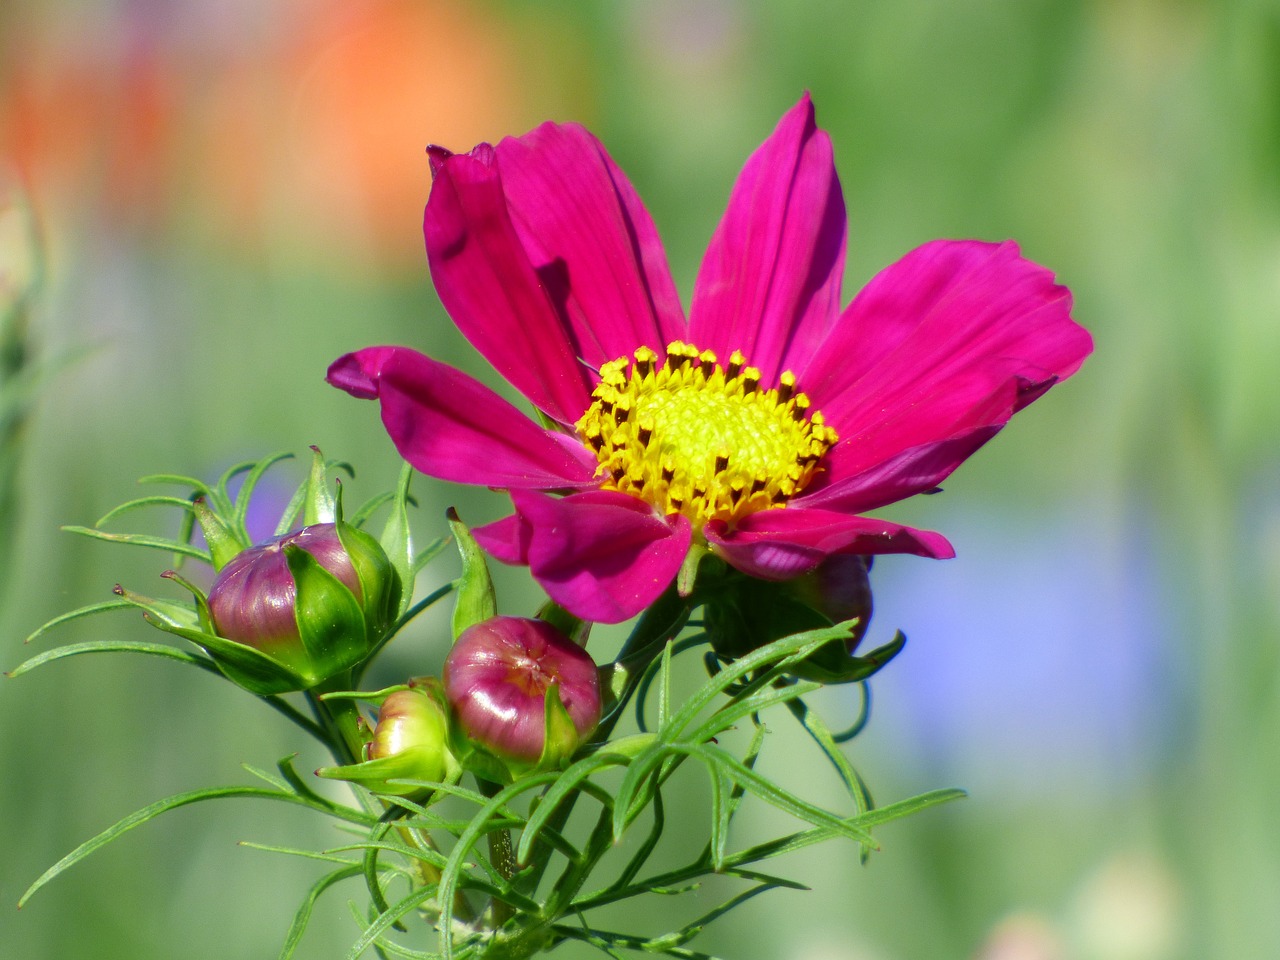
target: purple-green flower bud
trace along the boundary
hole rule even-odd
[[[316,772],[321,776],[357,782],[376,793],[412,797],[425,795],[431,788],[388,782],[394,780],[418,780],[436,782],[455,782],[462,771],[449,748],[449,723],[438,680],[432,679],[412,681],[410,688],[390,693],[382,702],[372,737],[366,746],[364,762],[348,766],[324,768]]]
[[[272,655],[286,653],[298,643],[298,627],[295,612],[297,588],[285,554],[285,546],[294,545],[304,550],[352,592],[358,602],[363,600],[359,580],[352,562],[338,536],[335,523],[310,526],[240,552],[222,568],[209,594],[209,603],[215,629],[219,635],[254,647]]]
[[[539,620],[498,616],[464,629],[446,659],[443,671],[444,690],[460,728],[472,742],[499,758],[530,764],[556,764],[568,759],[597,726],[602,712],[598,670],[590,655],[553,627]]]
[[[372,537],[348,525],[321,522],[240,552],[223,565],[207,598],[211,627],[218,636],[253,648],[269,657],[296,678],[291,689],[309,688],[359,663],[377,643],[396,616],[400,591],[399,579],[384,551]]]

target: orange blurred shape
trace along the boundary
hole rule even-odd
[[[0,153],[31,186],[33,195],[58,205],[99,203],[112,220],[145,221],[164,209],[167,196],[172,124],[177,104],[177,79],[155,50],[124,49],[119,37],[103,36],[97,45],[84,44],[83,39],[32,31],[22,45],[9,48],[18,54],[6,66],[0,105]]]
[[[227,72],[210,120],[211,159],[220,192],[239,201],[228,209],[243,212],[274,199],[283,203],[266,216],[283,215],[290,219],[284,230],[272,230],[274,242],[325,243],[348,262],[366,260],[381,266],[422,265],[421,216],[431,182],[424,147],[437,141],[462,149],[513,130],[523,114],[518,105],[521,75],[511,29],[477,4],[453,0],[321,0],[304,7],[279,59],[263,76],[258,64],[247,63]]]
[[[0,158],[17,167],[41,207],[48,202],[80,224],[93,214],[155,232],[183,221],[197,233],[211,230],[225,248],[239,253],[312,256],[380,269],[422,265],[421,214],[431,183],[424,147],[434,141],[462,150],[530,124],[520,105],[531,81],[511,25],[474,0],[291,0],[278,6],[208,18],[154,23],[140,15],[101,21],[46,18],[18,24],[0,46]]]

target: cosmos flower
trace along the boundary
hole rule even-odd
[[[584,619],[618,623],[646,608],[671,584],[691,550],[707,549],[750,576],[781,581],[806,573],[832,554],[908,553],[945,559],[955,554],[945,537],[864,514],[936,486],[1021,409],[1077,370],[1092,348],[1090,335],[1070,319],[1070,293],[1010,242],[938,241],[924,244],[878,274],[842,312],[839,303],[847,234],[845,212],[828,136],[817,126],[806,94],[746,163],[702,263],[686,321],[655,226],[632,186],[596,139],[581,126],[546,123],[526,135],[458,154],[430,147],[434,183],[423,221],[429,264],[442,303],[465,336],[541,414],[537,422],[464,373],[403,347],[371,347],[336,360],[328,381],[358,397],[380,400],[383,423],[402,456],[428,476],[508,490],[516,513],[474,532],[483,547],[502,562],[526,564],[551,598]]]

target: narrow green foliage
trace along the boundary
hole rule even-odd
[[[212,565],[213,561],[209,552],[188,543],[171,538],[140,534],[127,534],[113,533],[76,525],[67,525],[60,528],[65,531],[104,541],[153,548],[179,555],[193,558]]]
[[[359,702],[381,704],[393,693],[436,688],[440,680],[421,678],[372,691],[360,690],[362,675],[382,646],[421,611],[454,592],[453,636],[496,615],[498,606],[485,555],[454,511],[447,513],[451,534],[416,552],[409,525],[411,468],[404,466],[394,491],[371,498],[344,522],[343,487],[332,484],[333,469],[350,469],[313,449],[309,470],[283,513],[278,534],[302,523],[333,523],[359,583],[350,588],[296,543],[281,547],[297,594],[290,644],[253,646],[217,636],[207,598],[194,583],[172,572],[162,574],[190,592],[186,602],[160,601],[117,586],[117,598],[67,612],[34,631],[29,641],[60,625],[108,611],[135,607],[153,625],[196,646],[192,651],[162,644],[106,641],[73,644],[33,656],[14,669],[14,677],[47,663],[87,653],[130,652],[177,661],[232,679],[328,748],[335,764],[301,775],[287,756],[274,771],[243,767],[259,784],[195,790],[160,800],[115,823],[62,858],[29,886],[20,903],[87,855],[169,810],[209,800],[242,797],[288,803],[326,816],[342,835],[321,852],[253,842],[246,846],[321,863],[325,872],[305,892],[281,945],[281,960],[296,956],[320,898],[347,879],[361,880],[360,932],[347,955],[455,960],[523,960],[574,939],[612,957],[643,953],[691,959],[710,957],[688,946],[706,927],[771,889],[805,889],[801,883],[758,871],[760,863],[829,840],[853,841],[865,859],[876,844],[872,829],[963,794],[941,790],[876,809],[861,777],[807,697],[829,683],[859,682],[864,706],[850,736],[865,724],[869,701],[866,681],[902,648],[903,637],[859,657],[848,653],[853,621],[782,635],[767,624],[745,639],[735,637],[713,610],[730,580],[744,590],[741,576],[704,551],[692,550],[677,581],[641,615],[614,662],[600,669],[606,703],[592,743],[581,744],[558,685],[543,698],[544,750],[536,765],[486,769],[473,746],[453,757],[443,776],[400,744],[384,750]],[[183,526],[177,538],[67,528],[98,539],[157,549],[220,567],[249,545],[248,504],[264,475],[288,453],[233,465],[213,485],[179,475],[157,475],[150,482],[182,485],[191,496],[139,496],[107,513],[99,525],[150,506],[179,509]],[[758,762],[767,741],[767,716],[785,706],[840,777],[847,795],[830,811],[766,776]],[[644,895],[679,896],[698,889],[713,874],[732,884],[714,909],[657,937],[592,927],[589,911]],[[693,843],[674,868],[653,866],[662,861],[672,777],[701,776],[699,766],[711,785],[705,844]],[[769,805],[800,822],[795,832],[735,849],[742,804]],[[462,575],[414,601],[413,581],[452,538],[461,556]],[[438,932],[438,954],[414,950],[391,939],[412,921],[429,922]],[[548,601],[538,615],[584,646],[592,626]],[[694,648],[704,651],[708,676],[686,696],[676,670],[696,663],[678,655]],[[439,738],[455,746],[466,741],[446,701],[438,700]],[[353,799],[341,802],[316,792],[317,776],[350,780]],[[613,737],[634,696],[639,733]],[[384,505],[390,511],[377,541],[367,526]],[[197,518],[205,534],[206,551],[190,543]],[[592,890],[598,872],[610,878]],[[477,782],[460,783],[465,768]]]
[[[497,612],[496,597],[484,555],[468,529],[461,521],[453,508],[448,509],[446,516],[461,557],[463,570],[458,582],[452,626],[454,640],[469,627],[492,618]]]
[[[413,577],[439,555],[450,542],[450,537],[442,536],[432,541],[414,556],[411,570]]]
[[[133,604],[126,600],[118,599],[102,602],[81,607],[58,616],[50,620],[35,630],[25,639],[24,643],[30,643],[54,628],[78,619],[109,611],[133,608]]]
[[[801,701],[791,700],[787,705],[791,713],[795,717],[835,768],[851,798],[858,813],[866,813],[873,805],[870,794],[865,784],[835,741],[830,731],[820,716]],[[870,847],[864,843],[861,852],[861,858],[865,862],[870,852]]]
[[[751,741],[742,761],[747,768],[753,770],[761,752],[767,732],[767,728],[757,721]],[[746,792],[741,784],[735,783],[731,791],[728,802],[728,817],[730,821],[736,813]]]
[[[346,866],[324,876],[309,889],[294,917],[279,956],[279,960],[291,960],[304,934],[317,901],[322,894],[339,882],[360,874],[361,870],[360,866]]]
[[[33,656],[5,674],[11,678],[16,678],[38,667],[51,662],[85,654],[129,652],[164,658],[198,667],[209,672],[218,673],[218,667],[207,657],[191,653],[168,645],[144,642],[104,640],[100,641],[89,641],[67,645]]]
[[[248,472],[237,494],[232,515],[232,520],[235,529],[245,543],[253,542],[247,527],[247,517],[252,496],[264,474],[273,466],[282,461],[294,458],[292,453],[285,451],[273,454],[256,462]]]
[[[579,789],[591,774],[608,767],[627,763],[626,757],[611,753],[606,750],[591,755],[577,762],[564,770],[542,797],[541,801],[526,823],[516,851],[517,862],[528,863],[534,843],[539,840],[541,831],[564,800]]]
[[[221,787],[191,791],[166,798],[149,805],[126,817],[76,848],[48,869],[27,888],[18,903],[19,909],[40,889],[71,866],[133,829],[168,811],[192,804],[214,799],[243,798],[269,799],[304,806],[325,814],[356,823],[368,824],[373,819],[357,811],[331,803],[319,803],[310,797],[287,791],[265,789],[256,787]]]
[[[660,729],[668,724],[670,717],[671,691],[671,683],[670,678],[673,649],[673,641],[668,641],[663,650],[659,672],[659,695],[657,711],[657,721]]]
[[[101,528],[111,521],[122,515],[145,507],[158,506],[166,506],[188,511],[194,511],[194,503],[191,499],[164,495],[156,495],[136,499],[128,501],[113,508],[96,521],[95,528]]]
[[[166,473],[149,475],[139,478],[138,484],[163,484],[174,485],[191,488],[196,494],[211,499],[216,499],[218,495],[214,489],[199,479],[183,475]]]

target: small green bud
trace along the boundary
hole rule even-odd
[[[451,783],[459,779],[461,768],[449,748],[449,722],[438,680],[430,677],[410,682],[409,688],[389,693],[382,702],[372,737],[365,747],[365,761],[353,765],[324,768],[316,771],[319,776],[359,783],[375,793],[420,798],[432,792],[429,787],[388,782],[394,780],[410,780]]]

